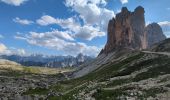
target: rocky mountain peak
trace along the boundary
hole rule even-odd
[[[85,56],[81,53],[79,53],[76,58],[77,58],[78,62],[84,62],[85,58]]]
[[[144,14],[145,12],[144,8],[142,6],[138,6],[135,10],[134,12],[138,14]]]
[[[122,7],[121,12],[123,13],[127,13],[128,11],[127,7]]]
[[[129,11],[126,7],[122,7],[121,12],[116,15],[116,17],[111,19],[108,24],[107,42],[104,48],[101,52],[100,54],[104,53],[108,54],[107,53],[124,48],[136,49],[139,50],[148,48],[151,44],[155,43],[164,39],[166,38],[163,36],[163,32],[161,32],[161,27],[157,24],[155,23],[156,25],[153,24],[146,27],[145,26],[145,17],[144,15],[145,11],[143,7],[142,6],[138,6],[134,11],[134,12]],[[161,36],[163,38],[157,39],[157,38],[156,36]],[[154,37],[150,36],[154,33],[155,33],[156,37],[155,35]],[[153,42],[148,42],[149,40],[153,40]],[[154,29],[153,27],[154,25]]]
[[[147,26],[145,30],[146,37],[147,41],[147,47],[149,48],[154,44],[160,42],[162,40],[166,39],[166,37],[163,33],[162,28],[158,25],[160,24],[154,23],[152,23],[148,25]]]

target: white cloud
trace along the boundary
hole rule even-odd
[[[71,7],[71,9],[79,14],[79,18],[83,20],[83,25],[79,27],[78,28],[77,26],[77,30],[75,30],[76,36],[79,37],[83,38],[84,36],[84,39],[91,40],[96,37],[98,37],[105,36],[104,32],[108,31],[107,30],[107,27],[109,20],[113,18],[115,16],[114,12],[103,7],[106,5],[106,1],[104,0],[66,0],[65,4],[67,7]],[[87,32],[84,31],[85,28],[86,30],[87,28]],[[103,5],[104,6],[99,6],[99,5]],[[89,29],[88,30],[87,27],[88,26]],[[75,29],[76,29],[76,28],[72,28]]]
[[[29,20],[23,19],[21,19],[17,17],[16,18],[12,20],[15,22],[23,25],[29,25],[33,23],[34,22]]]
[[[96,37],[100,37],[105,36],[105,32],[102,32],[98,29],[100,28],[84,25],[86,26],[80,27],[76,30],[76,32],[75,37],[78,38],[89,40],[91,40]]]
[[[11,50],[10,49],[9,50],[7,46],[2,43],[0,43],[0,55],[9,55],[13,54]]]
[[[66,0],[65,3],[66,7],[71,8],[71,12],[72,10],[76,14],[69,18],[65,19],[61,19],[53,17],[48,15],[44,15],[39,19],[36,20],[36,23],[42,26],[53,25],[59,25],[64,31],[53,30],[50,32],[36,33],[38,32],[30,32],[26,35],[25,36],[19,35],[15,36],[16,39],[20,39],[25,40],[29,43],[33,45],[45,47],[55,49],[61,52],[64,52],[64,54],[74,55],[74,56],[78,54],[79,53],[83,53],[87,55],[94,56],[98,54],[101,49],[101,47],[91,46],[84,43],[79,42],[76,40],[77,38],[82,39],[91,40],[97,37],[101,37],[106,35],[107,27],[109,20],[113,18],[115,15],[113,11],[105,8],[106,4],[107,4],[105,0]]]
[[[54,24],[56,24],[60,26],[64,29],[73,33],[73,35],[77,37],[78,38],[89,40],[91,40],[96,37],[100,37],[105,36],[106,30],[107,32],[107,26],[110,19],[115,16],[114,12],[103,7],[107,4],[105,0],[66,0],[65,4],[66,6],[71,8],[74,11],[79,14],[78,16],[74,16],[66,19],[61,19],[55,18],[51,16],[47,15],[42,16],[41,18],[36,21],[37,23],[38,24],[44,26]],[[79,22],[79,19],[83,20],[83,22]],[[78,21],[76,20],[77,18],[78,20]]]
[[[30,32],[30,37],[35,38],[40,38],[49,39],[53,39],[60,38],[60,39],[73,41],[75,39],[69,34],[67,33],[69,32],[63,31],[65,32],[62,31],[54,30],[50,32],[39,33],[35,32]]]
[[[170,21],[164,21],[157,23],[161,26],[164,33],[169,39],[170,35]]]
[[[21,55],[25,55],[26,54],[24,49],[11,49],[5,46],[4,44],[0,43],[0,55],[10,55],[14,54]]]
[[[44,26],[52,24],[56,24],[57,22],[58,21],[54,18],[48,15],[45,15],[43,16],[35,22],[39,23],[37,24]]]
[[[17,39],[21,39],[25,38],[23,39],[25,40],[30,44],[42,47],[45,47],[57,50],[63,52],[64,54],[71,55],[75,56],[76,55],[79,53],[81,53],[92,56],[96,56],[99,52],[102,49],[95,46],[89,46],[84,43],[81,43],[73,41],[68,41],[62,38],[60,38],[57,36],[52,38],[51,35],[52,37],[51,33],[49,34],[44,33],[46,34],[31,32],[30,33],[25,36],[26,37],[20,38]],[[92,50],[93,52],[93,53],[91,52]]]
[[[122,4],[128,3],[128,0],[120,0]]]
[[[17,54],[20,55],[26,55],[26,53],[24,49],[17,49]]]
[[[26,38],[21,36],[15,35],[17,36],[14,36],[15,39],[26,40]]]
[[[157,23],[161,26],[170,26],[170,21],[163,21],[161,22]]]
[[[25,2],[29,0],[0,0],[0,1],[5,3],[8,4],[16,6],[19,6]]]
[[[4,44],[0,43],[0,53],[3,53],[6,49],[7,51],[7,48]]]
[[[77,38],[85,39],[87,40],[91,40],[96,37],[100,37],[105,36],[105,32],[101,31],[100,32],[100,27],[95,27],[88,25],[81,26],[79,23],[77,23],[73,17],[66,19],[58,19],[48,15],[46,15],[42,16],[39,20],[38,18],[37,22],[40,26],[41,25],[45,25],[56,24],[60,26],[64,29],[66,29],[68,30],[61,33],[69,33],[74,32],[71,34]],[[107,16],[107,11],[105,11],[106,13]],[[102,23],[105,24],[107,23]],[[105,18],[107,18],[106,16]],[[66,34],[65,36],[67,36]]]
[[[78,26],[80,26],[80,24],[75,21],[73,17],[72,17],[65,19],[61,19],[55,18],[51,16],[47,15],[42,16],[41,18],[36,21],[37,23],[38,24],[42,26],[45,26],[53,24],[57,24],[61,26],[61,27],[65,29],[70,28],[68,29],[74,28]]]
[[[91,0],[66,0],[66,5],[67,7],[71,7],[73,10],[79,14],[80,14],[80,16],[84,21],[87,24],[95,25],[96,24],[98,25],[102,22],[100,21],[104,22],[103,21],[109,22],[107,21],[109,20],[114,16],[115,16],[113,11],[107,9],[99,6],[100,5],[104,4],[104,5],[106,4],[105,0],[93,0],[95,1]],[[104,15],[104,13],[106,14],[108,15]]]
[[[87,3],[90,3],[98,5],[100,4],[101,5],[106,5],[106,0],[66,0],[65,4],[67,5],[65,6],[72,6],[76,5],[83,6],[87,5]]]
[[[170,38],[170,30],[168,31],[164,31],[164,35],[165,34],[167,38]]]

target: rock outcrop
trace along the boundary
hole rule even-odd
[[[166,39],[166,37],[163,33],[162,28],[156,23],[151,23],[153,24],[149,24],[146,28],[146,30],[145,35],[146,33],[147,47],[149,48],[154,44],[159,42],[165,39]]]
[[[122,8],[121,12],[116,15],[116,17],[110,20],[108,26],[108,35],[107,42],[104,48],[101,52],[100,54],[104,53],[108,54],[107,53],[124,48],[128,48],[138,50],[145,49],[155,43],[160,41],[161,40],[165,39],[165,37],[159,25],[154,25],[152,24],[145,27],[145,19],[144,14],[145,12],[143,7],[139,6],[133,12],[127,11],[129,10],[125,7]],[[162,37],[158,39],[159,36],[161,36]],[[152,37],[153,33],[155,35]]]

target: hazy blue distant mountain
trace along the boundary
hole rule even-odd
[[[89,61],[93,59],[93,57],[87,56],[84,55],[80,53],[80,55],[79,53],[76,57],[70,56],[46,56],[39,54],[35,54],[28,56],[12,55],[1,55],[0,58],[2,59],[6,59],[12,61],[14,61],[21,64],[21,65],[28,66],[35,66],[50,67],[76,67],[87,61]]]

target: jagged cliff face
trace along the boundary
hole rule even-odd
[[[140,49],[144,47],[143,41],[144,39],[144,30],[143,30],[145,26],[144,13],[144,9],[141,7],[136,8],[134,12],[130,12],[126,7],[123,7],[120,13],[117,14],[116,17],[109,21],[108,28],[108,36],[107,43],[103,51],[106,53],[113,51],[113,49],[115,49],[125,47],[137,49]]]
[[[145,28],[145,21],[144,14],[145,12],[143,7],[139,6],[133,12],[127,11],[129,10],[125,7],[122,8],[121,12],[116,15],[116,17],[110,20],[108,26],[108,35],[107,42],[104,49],[100,52],[103,53],[109,53],[109,52],[123,48],[138,49],[136,50],[144,49],[148,47],[148,44],[150,47],[150,45],[159,41],[165,39],[164,37],[157,40],[156,41],[156,37],[153,38],[155,39],[150,39],[154,41],[155,42],[146,42],[151,38],[152,38],[152,34],[156,35],[159,34],[163,35],[161,28],[158,28],[157,30],[157,26],[151,29],[150,28],[150,26],[149,26]],[[150,29],[152,32],[153,33],[150,33]],[[157,32],[154,31],[156,30]]]

